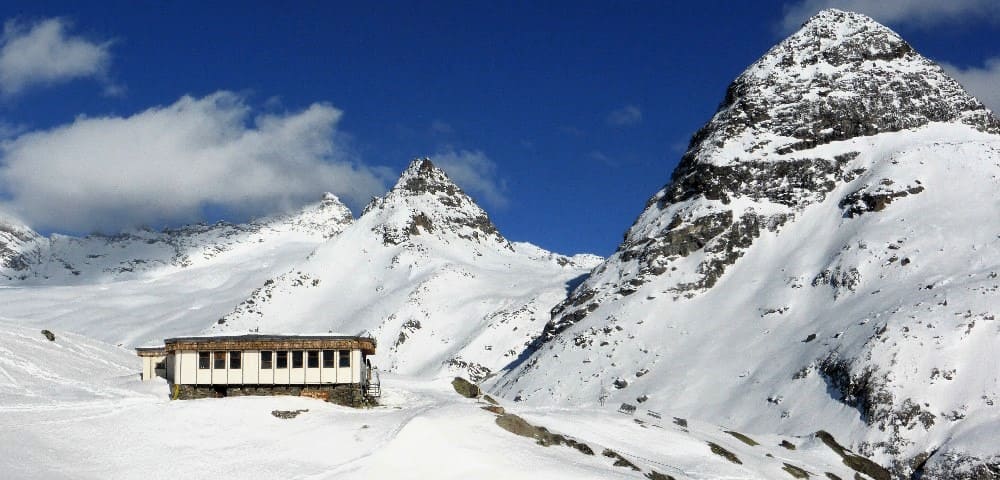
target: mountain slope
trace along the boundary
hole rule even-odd
[[[199,225],[158,232],[140,230],[113,236],[91,236],[80,238],[61,236],[41,237],[26,227],[10,227],[0,232],[0,244],[17,253],[5,258],[27,258],[22,263],[6,262],[2,271],[8,278],[0,283],[0,319],[33,324],[41,328],[64,329],[84,334],[107,342],[134,345],[162,341],[163,337],[199,332],[228,312],[261,282],[286,270],[309,255],[318,245],[339,234],[352,220],[349,210],[332,195],[325,195],[321,202],[306,207],[297,213],[270,217],[239,225],[227,224]]]
[[[763,56],[734,81],[716,115],[695,136],[669,184],[652,197],[617,251],[556,308],[531,356],[495,383],[498,392],[530,402],[593,403],[603,396],[755,431],[800,434],[824,429],[906,476],[918,470],[930,479],[963,465],[970,472],[996,460],[1000,443],[985,433],[1000,426],[996,404],[1000,381],[976,362],[1000,347],[994,324],[1000,299],[1000,196],[1000,124],[989,111],[891,30],[862,15],[827,9]]]
[[[268,281],[210,331],[334,331],[353,334],[367,329],[379,340],[379,367],[409,374],[433,375],[444,369],[460,370],[478,379],[512,362],[523,348],[539,334],[547,318],[548,309],[566,295],[568,289],[600,259],[585,255],[570,258],[552,254],[532,245],[510,243],[497,230],[484,211],[429,160],[414,160],[390,192],[370,202],[359,219],[339,236],[318,248],[308,259],[285,274]]]
[[[11,285],[42,284],[75,284],[135,278],[151,271],[172,271],[205,264],[243,245],[279,243],[291,240],[318,243],[337,234],[352,221],[352,214],[333,194],[325,194],[321,201],[294,213],[267,217],[244,224],[218,223],[211,225],[199,224],[158,232],[145,229],[138,229],[109,236],[96,234],[80,238],[62,235],[42,237],[27,227],[11,221],[0,221],[0,279]]]

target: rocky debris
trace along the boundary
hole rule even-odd
[[[790,474],[792,477],[802,479],[811,477],[809,473],[801,468],[788,463],[783,463],[783,470]]]
[[[815,432],[815,436],[842,458],[843,463],[850,468],[875,480],[891,480],[891,475],[889,471],[872,461],[864,457],[857,455],[843,447],[835,440],[833,436],[823,430]]]
[[[651,471],[645,474],[645,478],[652,480],[675,480],[675,478],[669,475],[660,473],[655,470],[651,470]]]
[[[734,431],[723,431],[751,447],[759,445],[759,443],[747,436],[741,433]]]
[[[858,409],[862,418],[868,425],[875,426],[889,434],[888,440],[875,445],[890,453],[899,453],[899,445],[907,443],[899,435],[901,430],[911,430],[919,426],[926,430],[934,425],[936,416],[909,398],[899,400],[890,392],[888,375],[872,364],[855,367],[855,360],[842,358],[834,351],[819,363],[818,370],[833,390],[840,393],[839,401]],[[886,331],[880,328],[871,338],[876,339]]]
[[[786,440],[782,440],[780,444],[779,445],[784,448],[790,450],[796,450],[796,446],[790,442]]]
[[[980,458],[959,452],[933,452],[929,457],[919,464],[911,477],[923,480],[1000,480],[1000,454],[985,458]]]
[[[481,407],[482,409],[498,415],[505,415],[505,410],[502,406],[496,405],[488,405]]]
[[[735,464],[742,464],[742,462],[735,454],[716,444],[712,442],[707,442],[711,452],[716,454]]]
[[[460,373],[464,372],[472,382],[480,382],[492,376],[494,372],[489,367],[473,362],[466,361],[461,358],[452,358],[445,361],[444,364],[455,369]]]
[[[825,269],[814,277],[810,284],[814,287],[824,285],[828,285],[834,288],[835,298],[841,295],[844,290],[854,292],[861,283],[862,277],[858,269],[853,267],[849,268],[838,266],[831,269]]]
[[[476,385],[461,377],[455,377],[451,383],[455,391],[459,394],[467,398],[478,398],[482,393],[480,388]]]
[[[565,445],[587,455],[594,455],[593,450],[586,444],[567,437],[563,435],[550,432],[546,428],[532,425],[517,415],[506,413],[497,417],[495,421],[497,425],[506,430],[517,435],[535,439],[537,444],[547,447],[553,445]]]
[[[55,341],[56,338],[54,334],[50,331],[46,329],[42,329],[44,330],[41,330],[41,334],[49,341]]]
[[[613,466],[626,468],[630,468],[634,471],[641,471],[641,469],[618,453],[613,450],[609,449],[605,449],[602,453],[603,456],[611,458],[615,460]]]
[[[274,410],[270,413],[275,417],[281,419],[291,419],[296,417],[302,413],[308,412],[308,409],[301,409],[297,410]]]
[[[920,185],[914,186],[899,190],[893,190],[883,183],[874,188],[864,187],[845,196],[837,205],[844,210],[844,216],[848,218],[854,218],[868,212],[878,212],[883,210],[896,199],[918,194],[924,191],[924,187]],[[892,181],[888,181],[890,186]]]

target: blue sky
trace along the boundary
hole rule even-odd
[[[1000,13],[992,0],[927,1],[802,0],[783,2],[422,2],[316,2],[298,7],[266,2],[206,6],[193,2],[3,2],[0,17],[5,21],[0,68],[0,210],[44,232],[110,232],[133,225],[165,226],[201,220],[238,220],[299,206],[333,190],[357,212],[370,196],[382,193],[413,157],[433,156],[490,214],[502,232],[512,240],[529,241],[558,252],[610,254],[649,196],[667,182],[692,133],[712,115],[731,80],[806,17],[827,6],[862,10],[898,31],[923,54],[947,65],[971,91],[995,109],[1000,107]]]

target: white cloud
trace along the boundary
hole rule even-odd
[[[644,117],[640,108],[634,105],[627,105],[619,109],[612,111],[607,118],[607,122],[609,125],[621,127],[635,125],[641,122]]]
[[[974,96],[982,102],[995,113],[1000,113],[1000,57],[994,57],[985,61],[983,67],[974,67],[962,68],[946,63],[940,64],[946,71],[957,80]]]
[[[314,104],[300,112],[255,116],[239,95],[222,91],[202,98],[184,97],[169,106],[152,108],[128,117],[77,118],[74,122],[48,130],[24,133],[0,143],[0,193],[7,197],[0,206],[27,220],[33,227],[66,231],[115,230],[134,225],[199,220],[204,206],[217,206],[237,214],[258,215],[316,200],[321,192],[332,191],[356,207],[384,189],[383,174],[352,162],[335,128],[342,112],[327,104]]]
[[[925,27],[965,19],[984,19],[992,21],[1000,21],[1000,12],[996,0],[810,0],[803,0],[785,5],[782,26],[785,32],[794,31],[806,20],[819,11],[828,8],[836,8],[865,14],[883,23],[900,23],[913,24]]]
[[[495,207],[502,208],[508,206],[509,200],[506,195],[506,184],[497,178],[497,166],[487,155],[480,151],[456,150],[449,150],[431,156],[432,162],[447,173],[450,178],[464,190]]]
[[[0,39],[0,92],[6,96],[15,95],[35,85],[48,85],[80,78],[96,78],[105,83],[105,92],[112,95],[122,91],[122,87],[113,84],[107,80],[107,71],[111,62],[110,48],[111,42],[95,43],[77,36],[67,36],[68,22],[59,18],[52,18],[28,25],[16,20],[10,20],[4,23],[3,35]]]

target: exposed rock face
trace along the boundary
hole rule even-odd
[[[12,220],[6,220],[0,217],[0,279],[12,279],[26,277],[32,264],[37,263],[41,253],[41,246],[45,239],[26,226],[19,224]]]
[[[376,228],[386,245],[394,245],[406,242],[413,236],[425,234],[446,238],[451,235],[483,245],[499,245],[508,250],[513,250],[512,246],[499,232],[486,213],[447,176],[444,171],[438,168],[427,158],[413,160],[403,173],[394,188],[384,196],[372,200],[365,208],[362,215],[379,210],[388,210],[390,214]],[[397,208],[403,204],[408,208]]]
[[[773,48],[734,80],[714,117],[694,135],[670,182],[651,198],[615,253],[596,273],[611,269],[614,277],[595,275],[552,311],[553,320],[546,329],[547,339],[583,318],[607,297],[627,295],[651,279],[685,268],[682,260],[691,257],[687,275],[677,275],[670,290],[679,295],[692,295],[714,286],[727,268],[739,259],[764,229],[774,232],[809,205],[823,201],[837,186],[855,179],[866,170],[852,165],[859,152],[834,155],[829,158],[800,157],[797,152],[834,141],[903,130],[941,121],[966,124],[985,132],[1000,133],[1000,121],[933,62],[918,54],[899,35],[864,15],[830,9],[815,15],[797,32]],[[925,188],[917,181],[907,186],[888,183],[865,187],[840,200],[846,218],[883,209],[896,198],[919,194]]]

